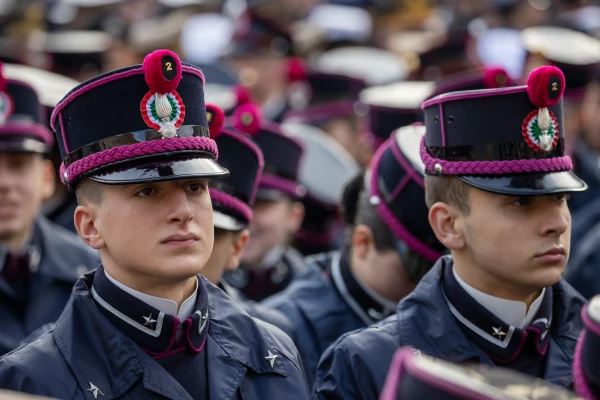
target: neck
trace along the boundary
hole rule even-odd
[[[26,230],[6,237],[0,238],[0,242],[9,249],[14,251],[22,249],[26,244],[31,235],[32,227],[31,227]]]
[[[110,276],[122,284],[136,291],[152,296],[176,302],[178,311],[184,301],[190,297],[196,289],[196,284],[197,280],[195,276],[189,277],[182,280],[174,281],[167,281],[163,278],[138,273],[132,274],[109,263],[104,263],[103,259],[103,266]]]
[[[531,305],[539,296],[543,288],[536,288],[519,286],[512,282],[507,282],[496,276],[489,273],[482,268],[478,266],[470,264],[467,260],[462,259],[453,253],[454,264],[454,268],[458,276],[468,285],[479,291],[498,298],[515,301],[519,301],[526,304],[528,310]]]
[[[351,248],[348,261],[350,269],[355,277],[359,281],[379,295],[388,300],[396,303],[401,300],[413,290],[415,286],[402,269],[379,267],[372,263],[358,258]]]

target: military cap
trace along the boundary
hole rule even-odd
[[[564,192],[584,191],[588,186],[571,172],[572,164],[570,157],[565,155],[562,100],[565,83],[564,75],[558,68],[546,66],[533,70],[525,86],[507,88],[453,92],[438,96],[424,102],[423,107],[427,130],[421,149],[421,156],[428,174],[443,176],[453,176],[476,188],[496,193],[511,195],[539,195]]]
[[[395,53],[382,49],[372,47],[351,46],[334,49],[327,51],[319,55],[312,66],[314,70],[325,73],[330,73],[344,75],[364,81],[368,86],[388,84],[406,79],[408,75],[408,67],[403,59]]]
[[[455,30],[451,30],[441,42],[426,50],[419,54],[419,67],[421,76],[427,80],[433,80],[438,79],[443,76],[449,75],[463,71],[472,67],[471,64],[465,55],[467,53],[466,49],[469,36],[466,30],[459,29]]]
[[[6,78],[3,72],[3,66],[0,62],[0,152],[28,152],[45,153],[49,152],[53,145],[53,137],[51,132],[46,126],[46,119],[36,90],[26,82]]]
[[[508,74],[504,68],[500,67],[490,67],[468,70],[445,76],[437,81],[431,97],[433,97],[450,92],[471,90],[492,89],[514,86],[516,83]]]
[[[113,42],[111,36],[105,32],[78,30],[77,31],[43,32],[39,31],[32,35],[28,44],[31,54],[28,61],[32,66],[48,70],[65,75],[77,75],[83,72],[92,73],[98,73],[103,70],[105,63],[105,54],[111,47]]]
[[[212,179],[209,184],[209,190],[213,206],[214,227],[231,231],[238,231],[246,227],[252,220],[253,216],[251,206],[253,205],[264,163],[262,152],[251,136],[259,133],[257,129],[248,129],[244,132],[229,127],[220,129],[212,129],[211,136],[215,141],[220,152],[219,164],[230,172],[229,176],[221,178]],[[218,126],[223,124],[214,119],[224,120],[224,113],[217,111],[208,114],[211,121]],[[239,118],[244,115],[236,114],[235,118]],[[239,123],[234,123],[234,125],[244,127]],[[220,110],[218,107],[213,110]]]
[[[423,101],[430,97],[435,86],[434,82],[418,81],[405,81],[392,84],[367,88],[360,93],[359,100],[368,107],[367,121],[368,140],[374,149],[378,148],[396,129],[423,120],[422,112],[420,107]]]
[[[167,50],[159,50],[147,55],[143,64],[117,70],[98,76],[79,85],[66,95],[57,105],[51,117],[51,125],[55,132],[63,160],[61,174],[64,183],[72,189],[83,176],[105,184],[124,184],[149,181],[160,181],[192,177],[215,177],[227,175],[228,171],[216,163],[217,153],[216,143],[209,136],[209,128],[203,90],[204,78],[200,70],[190,65],[181,63],[177,55]]]
[[[594,74],[600,65],[600,40],[596,38],[574,30],[564,28],[544,26],[525,29],[521,33],[523,44],[529,55],[530,62],[537,61],[537,63],[553,65],[562,70],[565,76],[566,84],[565,95],[569,97],[578,97],[582,96],[586,85],[590,82]],[[538,60],[531,60],[537,56]]]
[[[464,366],[420,354],[417,350],[407,347],[402,347],[395,353],[380,399],[384,400],[403,400],[423,398],[442,400],[521,400],[526,399],[549,400],[574,400],[580,398],[569,391],[536,378],[509,369],[485,365],[475,366]]]
[[[325,132],[314,126],[299,124],[284,124],[281,127],[284,132],[301,143],[304,150],[298,176],[299,182],[305,186],[307,191],[305,197],[301,200],[305,208],[305,217],[295,239],[294,246],[304,253],[316,254],[316,249],[329,250],[333,247],[336,238],[336,234],[340,227],[339,206],[345,185],[358,173],[360,167],[350,154],[337,142]]]
[[[262,152],[264,160],[264,169],[260,177],[258,190],[256,196],[260,199],[278,199],[285,195],[295,199],[302,198],[306,193],[306,189],[298,180],[300,164],[303,154],[303,147],[299,142],[283,133],[280,124],[262,119],[260,109],[245,93],[241,92],[237,96],[235,108],[228,113],[232,114],[226,119],[226,126],[231,127],[240,132],[245,132],[250,135]]]
[[[290,83],[288,89],[289,103],[292,109],[284,115],[284,122],[308,124],[319,124],[338,117],[348,117],[365,114],[367,110],[358,103],[358,98],[361,91],[366,88],[366,83],[361,79],[340,73],[330,72],[323,72],[316,70],[306,70],[302,63],[298,62],[290,66]]]
[[[600,354],[600,296],[595,296],[585,305],[581,311],[581,315],[584,326],[576,346],[573,365],[573,371],[574,385],[577,393],[585,399],[596,399],[598,395],[598,391],[600,383],[600,366],[598,363],[598,357]]]
[[[373,32],[373,23],[371,15],[364,9],[354,6],[331,4],[319,4],[313,8],[306,19],[306,23],[313,29],[321,30],[328,48],[344,45],[353,45],[367,44],[370,42]]]
[[[366,182],[371,204],[376,207],[377,212],[399,241],[400,254],[404,253],[404,245],[433,264],[442,255],[444,248],[437,239],[428,222],[428,211],[425,201],[424,176],[425,168],[419,157],[419,146],[424,134],[425,128],[420,124],[414,124],[397,130],[386,142],[379,147],[371,162],[369,171],[366,175]],[[414,282],[418,281],[426,271],[409,271],[409,275]]]
[[[293,43],[291,35],[287,27],[272,19],[262,15],[252,9],[249,9],[236,20],[233,35],[230,46],[224,51],[223,55],[227,56],[238,57],[269,54],[282,57],[289,56],[294,54]]]

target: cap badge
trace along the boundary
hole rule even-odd
[[[0,125],[4,125],[8,120],[12,114],[14,109],[14,104],[9,94],[3,91],[0,91]]]
[[[3,65],[0,61],[0,125],[4,125],[12,114],[14,110],[14,105],[13,101],[11,97],[5,90],[7,82],[2,73]]]
[[[529,113],[522,124],[522,132],[525,140],[532,149],[539,152],[546,152],[550,151],[557,145],[559,138],[559,127],[555,114],[548,109],[558,103],[562,97],[565,86],[565,80],[562,71],[555,67],[545,66],[533,70],[528,79],[527,86],[527,90],[530,100],[538,109]]]
[[[185,107],[181,98],[175,90],[179,83],[182,77],[182,72],[181,63],[177,55],[167,50],[159,50],[148,55],[144,60],[143,67],[145,80],[150,89],[141,101],[140,109],[145,123],[150,127],[159,131],[164,138],[172,138],[177,137],[177,130],[183,123],[185,115]]]

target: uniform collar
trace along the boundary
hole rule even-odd
[[[61,353],[81,387],[90,388],[90,382],[101,389],[106,400],[121,398],[141,378],[146,389],[171,399],[190,399],[189,394],[158,364],[128,336],[114,325],[106,313],[93,299],[91,289],[102,275],[100,268],[83,275],[75,285],[71,298],[54,329],[53,336]],[[209,400],[231,398],[243,380],[249,368],[253,374],[274,374],[287,376],[284,364],[280,361],[271,366],[269,361],[265,359],[269,351],[280,359],[296,360],[292,346],[282,342],[280,337],[274,336],[239,308],[223,291],[204,279],[199,278],[199,291],[205,288],[208,296],[208,307],[211,317],[205,349],[209,358],[208,378]],[[169,392],[165,392],[164,388],[169,388]]]
[[[175,315],[181,320],[183,320],[188,316],[192,315],[195,310],[197,300],[198,288],[198,280],[196,280],[196,286],[194,291],[191,296],[186,299],[178,309],[177,303],[171,300],[161,298],[149,295],[135,290],[117,281],[104,269],[104,273],[111,282],[120,289],[150,306],[165,314]]]
[[[532,336],[535,342],[534,346],[539,355],[545,355],[548,347],[550,336],[549,332],[552,321],[552,288],[548,287],[544,292],[541,303],[537,312],[534,316],[532,323],[523,329],[517,326],[511,325],[492,313],[467,292],[456,279],[452,266],[445,269],[443,277],[443,291],[448,308],[464,329],[466,335],[493,360],[506,363],[516,359],[525,345],[528,337]]]
[[[121,284],[117,285],[115,280],[109,277],[101,265],[97,271],[90,292],[98,306],[111,322],[133,340],[149,354],[156,358],[161,358],[173,353],[186,349],[190,352],[196,353],[201,351],[205,343],[209,322],[207,293],[203,281],[197,280],[196,292],[187,301],[186,309],[182,306],[176,317],[177,307],[176,303],[143,294]],[[192,303],[188,302],[191,298],[196,300]],[[178,334],[183,340],[177,340]]]
[[[460,286],[476,301],[494,315],[507,324],[522,329],[525,327],[530,326],[540,307],[544,297],[545,287],[527,311],[527,305],[523,302],[504,299],[489,295],[474,288],[463,281],[457,273],[455,268],[452,268],[453,276]]]
[[[350,267],[348,260],[348,250],[335,255],[331,261],[331,274],[334,285],[344,300],[349,306],[365,324],[371,325],[393,314],[396,310],[397,304],[386,299],[376,293],[354,276]]]

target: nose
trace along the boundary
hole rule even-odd
[[[169,206],[168,220],[170,223],[183,224],[187,224],[193,219],[194,215],[193,209],[184,189],[179,187],[173,189],[171,194],[166,199]]]
[[[544,221],[542,225],[541,232],[542,236],[554,235],[559,236],[565,233],[569,229],[571,222],[571,215],[566,202],[561,203],[557,203],[553,198],[549,198],[545,210],[544,217]]]

